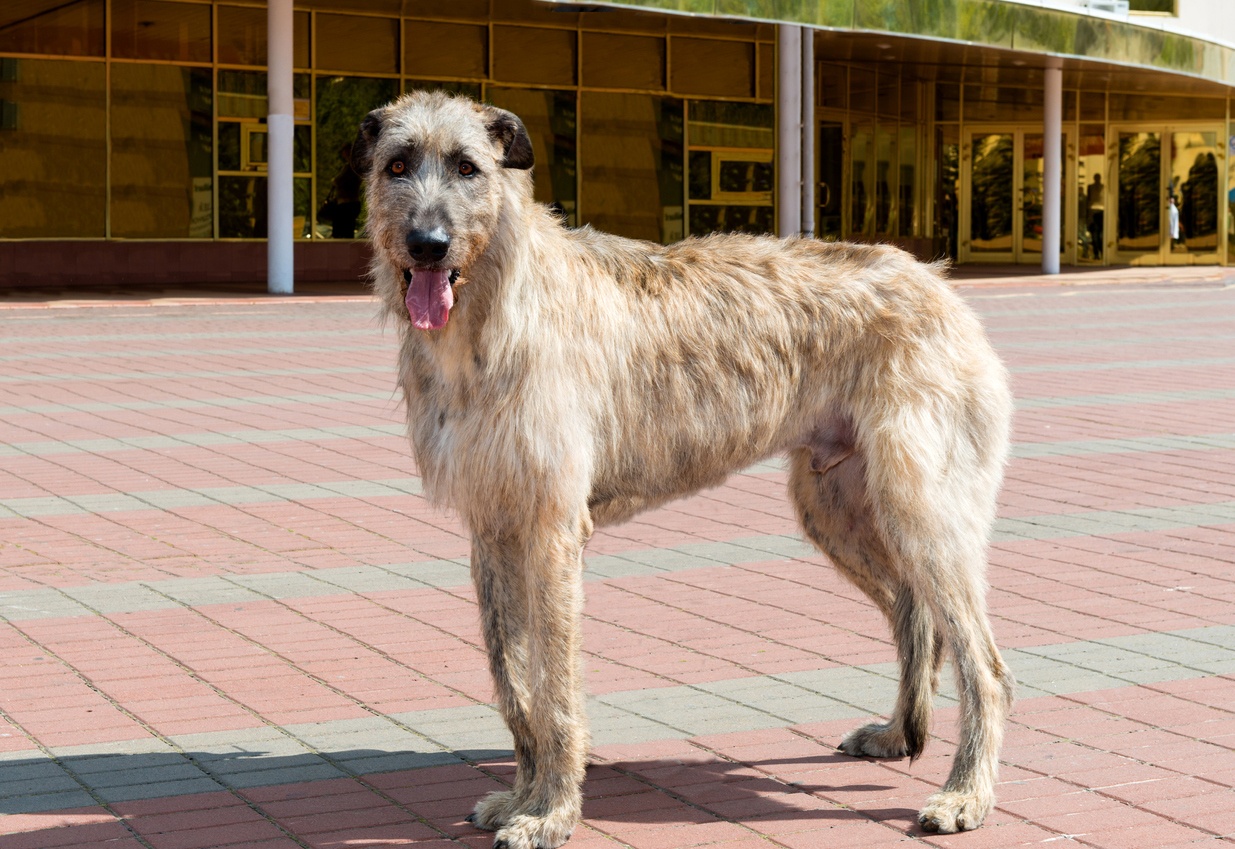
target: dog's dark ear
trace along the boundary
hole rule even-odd
[[[534,164],[534,154],[531,141],[521,120],[513,113],[493,107],[488,107],[486,127],[490,136],[504,150],[503,167],[521,170],[531,169]]]
[[[353,170],[362,177],[367,175],[372,166],[372,149],[381,132],[384,107],[369,112],[362,121],[356,138],[351,147],[351,154],[350,163]]]

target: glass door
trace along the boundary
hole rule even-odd
[[[844,126],[841,122],[822,120],[819,124],[819,135],[817,147],[819,159],[817,172],[819,180],[816,196],[817,206],[817,234],[819,238],[834,241],[842,238],[843,222],[844,174]]]
[[[1115,202],[1113,230],[1108,222],[1106,240],[1114,245],[1116,261],[1137,265],[1218,263],[1222,211],[1219,187],[1224,153],[1219,130],[1161,127],[1115,129]]]
[[[1043,132],[1011,128],[968,132],[962,149],[963,160],[960,261],[965,262],[1016,263],[1036,264],[1041,262],[1043,205],[1044,137]],[[1067,253],[1065,212],[1069,207],[1064,194],[1061,216],[1061,254]],[[1068,167],[1066,162],[1061,174],[1062,192],[1066,192]]]

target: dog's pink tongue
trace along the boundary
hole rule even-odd
[[[449,311],[453,305],[453,292],[449,282],[450,270],[417,270],[412,273],[406,297],[406,305],[414,327],[423,330],[435,330],[444,327],[447,323]]]

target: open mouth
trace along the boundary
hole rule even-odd
[[[421,330],[437,330],[445,326],[454,303],[453,287],[460,275],[459,269],[420,268],[404,268],[403,275],[406,286],[405,303],[413,326]]]

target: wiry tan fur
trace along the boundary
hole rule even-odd
[[[357,168],[366,174],[375,289],[401,333],[400,372],[412,445],[429,497],[458,511],[473,534],[471,564],[499,707],[514,736],[518,769],[513,789],[481,800],[472,819],[509,849],[550,849],[566,842],[578,820],[587,741],[579,663],[582,553],[593,529],[723,481],[727,475],[775,454],[790,456],[790,494],[807,537],[889,617],[903,666],[899,699],[889,722],[858,728],[840,744],[845,753],[882,757],[917,756],[926,740],[937,670],[945,653],[955,660],[961,707],[961,738],[950,777],[919,815],[926,831],[949,832],[977,827],[992,807],[998,753],[1014,684],[994,643],[985,610],[985,554],[1007,450],[1011,406],[1006,376],[977,319],[937,271],[890,247],[721,234],[666,247],[564,226],[531,197],[531,149],[521,123],[507,112],[439,94],[415,93],[369,115],[354,148]],[[413,266],[406,235],[430,225],[449,232],[450,251],[440,265],[461,271],[446,327],[426,332],[412,328],[404,302],[404,270]],[[459,173],[463,160],[476,167],[470,177]]]

